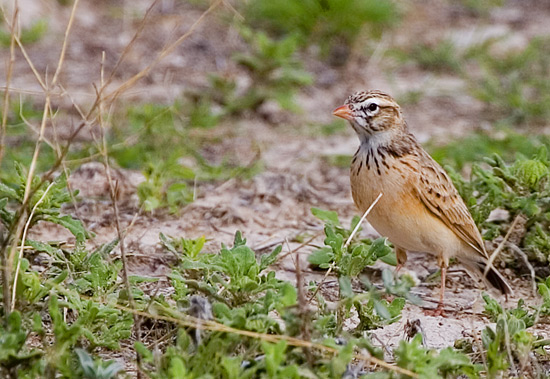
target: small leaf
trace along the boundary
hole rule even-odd
[[[324,210],[317,208],[313,207],[315,208],[311,208],[311,210],[312,214],[320,220],[335,226],[341,226],[338,216],[337,212],[333,211]]]
[[[260,272],[264,270],[276,261],[277,259],[278,254],[282,251],[282,245],[278,245],[272,252],[268,254],[263,254],[260,259],[260,265],[259,270]]]
[[[351,280],[348,276],[342,276],[338,278],[338,280],[340,288],[340,292],[341,298],[349,298],[353,297],[354,294],[352,288]]]

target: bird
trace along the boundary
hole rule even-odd
[[[355,93],[348,97],[344,104],[333,111],[333,115],[348,120],[358,137],[360,144],[351,161],[350,181],[353,200],[360,212],[365,212],[381,193],[381,197],[366,218],[379,234],[385,237],[394,245],[397,262],[396,273],[407,262],[407,251],[428,253],[436,256],[441,274],[441,285],[438,305],[431,313],[435,316],[444,316],[444,302],[446,274],[450,258],[454,257],[464,265],[468,271],[483,274],[483,278],[506,295],[514,293],[506,280],[489,262],[489,258],[481,235],[468,209],[447,173],[423,148],[409,129],[399,105],[389,94],[379,90],[369,90]]]

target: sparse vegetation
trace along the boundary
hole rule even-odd
[[[367,28],[370,35],[380,35],[382,30],[386,27],[396,23],[399,16],[396,4],[391,1],[360,1],[330,0],[326,1],[312,0],[308,1],[292,0],[287,1],[281,0],[254,0],[249,2],[244,10],[248,20],[254,27],[268,30],[279,35],[289,35],[297,32],[302,44],[319,43],[326,56],[334,48],[333,54],[345,55],[338,58],[338,62],[344,62],[351,46],[363,28]]]
[[[412,378],[543,377],[548,370],[548,341],[540,331],[550,315],[550,179],[549,138],[514,132],[514,127],[545,126],[550,118],[548,39],[532,39],[526,48],[504,53],[496,51],[497,41],[490,41],[461,52],[447,38],[435,45],[411,40],[402,61],[415,60],[412,70],[450,75],[467,81],[472,94],[487,105],[487,132],[467,135],[462,139],[431,149],[435,158],[447,167],[487,241],[503,245],[497,263],[512,269],[519,292],[533,284],[539,291],[511,308],[483,293],[484,316],[456,308],[450,317],[470,317],[485,324],[444,348],[434,349],[422,328],[402,330],[412,314],[420,315],[429,298],[430,284],[405,271],[400,277],[390,270],[397,264],[392,246],[383,238],[351,237],[360,217],[350,217],[349,189],[333,177],[347,175],[351,152],[340,121],[317,121],[327,107],[299,100],[310,93],[315,100],[363,83],[356,75],[383,72],[386,48],[392,51],[393,38],[379,39],[409,8],[392,1],[253,0],[234,4],[204,1],[160,2],[146,14],[138,3],[91,7],[83,22],[78,2],[59,0],[54,18],[29,20],[21,28],[10,7],[2,7],[0,54],[6,63],[2,94],[0,138],[0,378],[124,378],[139,375],[155,378],[303,378]],[[74,191],[71,172],[87,161],[98,162],[106,184],[93,199]],[[463,1],[461,5],[476,15],[486,15],[502,1]],[[141,172],[144,181],[130,188],[132,199],[120,195],[125,175],[132,171]],[[265,115],[264,106],[293,117],[283,129]],[[424,88],[405,93],[403,104],[412,105],[431,92]],[[95,176],[83,175],[78,188],[94,187]],[[157,46],[181,33],[182,46]],[[256,123],[273,133],[258,142]],[[63,22],[68,25],[66,44],[58,43]],[[198,194],[203,197],[195,209],[184,209]],[[228,53],[219,44],[239,45],[239,51]],[[292,139],[271,137],[292,128]],[[317,75],[328,75],[322,86],[313,86]],[[393,328],[391,340],[383,336],[384,328]],[[198,25],[188,24],[196,11]],[[16,33],[25,51],[13,42]],[[534,283],[526,279],[534,268]],[[208,21],[216,27],[200,29]],[[224,17],[210,17],[217,10]]]
[[[487,104],[488,109],[492,111],[495,119],[507,125],[542,125],[550,116],[550,38],[535,38],[524,48],[519,50],[515,49],[491,55],[492,41],[485,43],[473,53],[482,68],[482,77],[473,76],[471,81],[472,91],[474,95]]]
[[[40,19],[33,23],[30,27],[22,28],[18,37],[21,43],[25,45],[34,43],[40,40],[44,36],[48,29],[48,22],[44,19]],[[3,27],[0,31],[0,45],[4,47],[9,47],[11,43],[11,32],[6,30],[5,31]],[[0,25],[4,24],[4,20],[0,17]]]
[[[295,112],[300,110],[295,101],[294,95],[299,88],[313,83],[312,75],[303,69],[296,55],[298,46],[298,39],[296,34],[279,39],[274,39],[261,31],[257,32],[240,24],[239,29],[242,37],[250,46],[250,52],[236,53],[232,58],[240,66],[246,69],[250,77],[250,82],[245,89],[238,88],[234,77],[226,77],[218,75],[211,75],[209,79],[210,85],[206,91],[188,92],[190,117],[190,125],[194,126],[211,127],[224,117],[234,116],[246,111],[255,111],[268,100],[275,101],[283,109]]]
[[[505,234],[512,222],[515,226],[519,222],[514,238],[514,242],[507,242],[513,245],[515,244],[527,253],[530,259],[540,266],[544,267],[548,261],[547,241],[550,236],[542,230],[548,230],[548,223],[550,212],[550,188],[548,180],[550,179],[550,164],[546,147],[541,147],[536,155],[529,158],[520,155],[513,164],[507,164],[496,154],[491,158],[485,159],[488,170],[477,164],[473,165],[470,181],[466,181],[456,174],[452,175],[461,194],[469,206],[474,219],[485,231],[484,237],[489,240]],[[490,213],[498,208],[507,212],[506,219],[488,220]],[[521,257],[516,260],[521,264]]]

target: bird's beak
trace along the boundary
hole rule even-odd
[[[353,118],[352,112],[348,105],[344,105],[337,108],[333,111],[333,115],[348,120],[352,120]]]

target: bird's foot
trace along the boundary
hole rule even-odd
[[[424,314],[427,316],[438,317],[446,317],[446,315],[443,308],[443,304],[441,303],[440,302],[436,309],[430,309],[424,310]]]

